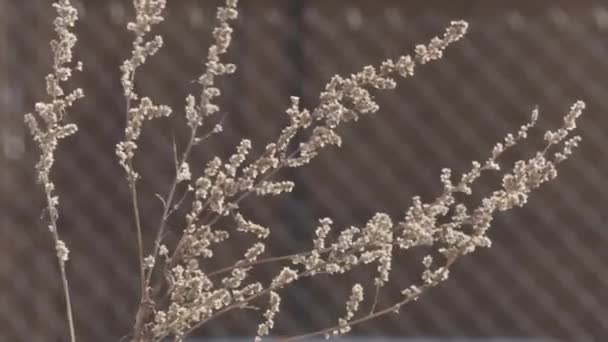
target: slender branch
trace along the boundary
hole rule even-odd
[[[425,283],[418,286],[419,291],[414,292],[407,296],[402,300],[379,311],[371,312],[366,316],[347,322],[350,327],[354,326],[387,314],[397,312],[401,307],[415,300],[427,290],[440,284],[441,280],[436,280],[430,283]],[[280,339],[277,340],[283,342],[288,342],[308,339],[314,337],[329,334],[340,329],[339,325],[326,328],[312,332]],[[456,255],[446,261],[445,268],[447,271],[459,257],[463,255],[463,251],[461,251]]]
[[[135,174],[132,172],[128,172],[127,178],[130,191],[132,208],[134,217],[137,248],[137,255],[139,268],[140,292],[140,299],[135,318],[134,332],[133,337],[138,339],[142,333],[141,328],[144,324],[145,314],[144,307],[148,298],[146,289],[144,257],[143,236],[138,200],[137,189],[137,180]],[[131,108],[131,97],[126,97],[126,123],[129,124],[129,115]],[[129,170],[133,170],[132,158],[128,158],[127,162]],[[134,83],[135,75],[135,70],[130,76],[130,81]]]
[[[144,281],[145,271],[143,244],[143,235],[138,201],[137,188],[137,180],[135,175],[131,172],[129,172],[127,178],[130,191],[131,201],[134,218],[136,229],[137,255],[139,267],[140,283],[140,302],[144,301],[146,289],[146,285]],[[129,123],[129,117],[132,105],[132,98],[126,95],[125,102],[125,121],[127,126]],[[129,80],[132,85],[135,80],[135,70],[129,75]],[[133,170],[133,161],[130,157],[127,161],[129,169]]]
[[[394,312],[404,305],[416,299],[420,295],[415,295],[417,296],[408,297],[394,305],[379,311],[377,311],[366,316],[349,322],[349,326],[353,326],[389,313]],[[303,340],[322,335],[333,333],[336,329],[340,329],[338,325],[327,328],[323,329],[313,332],[294,336],[282,339],[278,339],[278,341],[285,342]]]
[[[242,268],[247,267],[269,263],[284,261],[289,260],[297,256],[303,256],[308,255],[312,253],[312,251],[307,251],[309,252],[296,253],[288,255],[281,256],[275,257],[270,257],[249,262],[237,263],[231,266],[228,266],[209,273],[206,276],[211,277],[221,274],[229,272],[237,268]]]
[[[76,340],[74,322],[69,285],[66,272],[65,261],[57,253],[57,259],[59,266],[65,303],[70,339],[71,342],[75,342]],[[51,192],[51,190],[47,188],[45,191],[46,194],[47,206],[49,210],[49,220],[52,228],[51,230],[56,248],[60,245],[61,241],[57,228],[57,218],[54,207]]]
[[[155,241],[154,248],[152,255],[155,261],[157,259],[162,241],[167,234],[165,231],[168,219],[175,210],[174,206],[172,203],[176,190],[178,182],[177,178],[180,166],[190,158],[191,151],[194,146],[207,139],[216,132],[212,130],[200,138],[196,137],[198,126],[195,126],[191,131],[191,136],[188,144],[182,155],[180,162],[176,156],[174,160],[176,167],[176,174],[166,199],[157,194],[157,196],[163,204],[163,212]],[[150,285],[153,269],[150,270],[146,277],[146,286]],[[161,283],[156,285],[152,291],[152,296],[156,296],[160,290]],[[187,190],[175,206],[180,206],[188,194]],[[181,238],[176,247],[176,251],[182,242]],[[225,114],[220,121],[220,125],[224,120],[226,116]],[[166,272],[167,264],[166,262],[165,264],[163,272]],[[176,151],[175,142],[174,143],[174,152]]]
[[[141,220],[138,202],[138,198],[136,186],[136,180],[130,177],[129,181],[129,185],[131,196],[132,207],[134,215],[134,219],[136,228],[137,252],[139,264],[140,282],[140,286],[141,300],[144,300],[146,290],[144,258],[143,245],[142,229]]]
[[[176,170],[176,173],[171,185],[169,192],[164,202],[164,209],[159,223],[159,227],[155,241],[152,256],[156,261],[159,251],[161,242],[166,228],[167,220],[170,215],[173,201],[179,181],[178,176],[179,170]],[[178,167],[188,160],[196,141],[197,127],[195,126],[191,131],[191,135],[187,146],[182,155],[181,160],[177,163]],[[148,271],[145,277],[145,286],[149,285],[154,268],[152,266]]]
[[[370,310],[370,314],[372,314],[375,312],[378,302],[380,290],[380,285],[376,285],[375,287],[375,291],[374,300]]]

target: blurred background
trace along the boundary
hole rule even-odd
[[[269,255],[280,255],[308,248],[318,217],[332,216],[337,227],[362,224],[379,210],[399,220],[416,194],[429,201],[440,192],[439,172],[443,166],[466,172],[472,160],[484,160],[495,143],[527,121],[536,104],[542,110],[535,137],[506,156],[507,161],[529,157],[540,145],[544,130],[557,128],[572,102],[580,98],[589,106],[580,123],[583,146],[560,170],[560,176],[532,196],[527,206],[498,216],[490,234],[495,246],[466,257],[454,267],[451,279],[399,313],[355,327],[352,336],[361,337],[448,340],[605,341],[608,335],[608,133],[608,4],[599,0],[558,1],[540,0],[484,1],[362,0],[244,0],[228,60],[239,65],[238,73],[221,82],[225,130],[198,149],[191,164],[195,173],[214,155],[229,156],[242,136],[253,140],[256,152],[272,140],[286,123],[289,95],[301,96],[306,106],[315,106],[319,92],[333,73],[347,74],[403,53],[441,33],[451,19],[467,19],[472,26],[465,40],[449,48],[443,60],[417,69],[415,77],[401,81],[398,90],[378,94],[381,112],[342,129],[343,148],[327,150],[309,166],[279,174],[298,183],[294,194],[245,202],[247,215],[272,228]],[[81,130],[61,145],[53,173],[61,199],[61,232],[72,252],[68,268],[80,341],[118,341],[131,327],[138,291],[135,239],[125,179],[113,152],[123,133],[125,110],[118,67],[129,54],[131,38],[124,26],[133,17],[131,0],[80,0],[79,43],[75,51],[86,67],[72,82],[88,95],[73,108],[71,118]],[[32,110],[34,102],[45,99],[44,77],[49,71],[53,11],[48,0],[0,0],[0,341],[67,341],[62,295],[50,236],[41,218],[42,198],[33,170],[39,155],[23,125],[23,114]],[[199,90],[193,81],[201,74],[218,1],[171,0],[166,21],[157,28],[167,44],[138,74],[140,93],[177,109],[175,120],[156,120],[145,127],[137,165],[143,178],[139,185],[148,247],[161,211],[155,193],[165,194],[172,174],[172,139],[181,147],[187,137],[181,112],[185,95]],[[286,290],[275,334],[296,334],[327,327],[342,315],[351,284],[356,280],[368,285],[375,273],[369,268],[344,276],[305,281]],[[259,311],[226,315],[201,329],[199,338],[251,336],[260,320]],[[393,281],[380,295],[380,305],[389,305],[403,288],[419,279],[421,251],[398,257],[394,264]],[[220,249],[213,269],[238,258],[239,247]],[[481,197],[496,187],[498,177],[487,177],[474,189]],[[273,277],[277,268],[258,269],[261,279]],[[178,233],[182,222],[175,218],[171,228]]]

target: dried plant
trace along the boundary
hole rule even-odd
[[[66,272],[66,263],[68,259],[69,251],[65,244],[60,238],[57,223],[59,215],[57,208],[59,203],[59,197],[54,193],[55,187],[51,179],[50,174],[54,161],[54,155],[60,140],[61,140],[77,132],[77,126],[66,121],[67,112],[76,100],[83,97],[85,93],[79,88],[67,94],[61,85],[69,80],[74,69],[82,70],[82,63],[73,63],[73,49],[78,38],[70,31],[79,16],[68,0],[60,0],[53,4],[58,14],[54,22],[55,31],[59,37],[51,41],[51,47],[53,54],[53,71],[46,76],[46,90],[50,99],[46,102],[40,102],[35,105],[36,115],[30,113],[25,115],[25,121],[34,139],[41,151],[40,161],[36,165],[38,181],[44,189],[47,207],[48,227],[53,237],[63,288],[71,341],[75,341],[75,334],[68,282]]]
[[[140,136],[146,121],[172,115],[174,109],[137,94],[136,71],[163,46],[162,36],[150,37],[153,27],[164,20],[165,0],[134,0],[136,18],[126,28],[134,34],[132,55],[121,67],[126,107],[125,138],[115,146],[119,162],[124,170],[132,201],[140,272],[140,301],[129,338],[133,341],[161,341],[169,338],[179,341],[213,319],[230,311],[256,308],[265,310],[256,333],[256,341],[270,334],[280,310],[281,290],[302,279],[323,274],[342,274],[362,265],[375,264],[377,272],[372,290],[354,283],[350,297],[346,299],[344,315],[326,329],[286,338],[292,340],[321,335],[331,336],[346,333],[355,325],[388,313],[398,312],[402,306],[417,299],[427,290],[446,280],[452,266],[459,258],[491,243],[487,234],[496,213],[525,205],[531,191],[557,176],[557,165],[569,157],[581,138],[571,134],[585,106],[583,102],[576,102],[565,116],[562,128],[544,133],[545,146],[529,159],[517,161],[503,173],[501,184],[475,207],[465,205],[474,184],[484,172],[501,171],[500,157],[508,149],[525,140],[537,120],[538,111],[534,110],[530,121],[495,145],[485,161],[472,163],[471,169],[454,180],[450,169],[443,169],[440,178],[444,190],[429,203],[416,196],[402,219],[395,221],[385,213],[376,213],[365,225],[337,230],[329,218],[320,219],[309,250],[282,256],[265,256],[265,241],[273,231],[244,216],[238,205],[247,196],[274,196],[291,191],[295,185],[291,181],[274,179],[280,169],[300,167],[310,162],[325,147],[342,145],[338,129],[345,123],[358,120],[361,115],[376,113],[380,109],[371,92],[395,89],[398,79],[413,76],[416,67],[442,58],[445,48],[461,39],[469,26],[465,21],[452,21],[441,37],[434,37],[428,44],[416,46],[414,53],[385,61],[377,67],[369,66],[347,77],[334,76],[320,93],[318,106],[311,109],[302,108],[297,97],[291,97],[291,107],[285,110],[290,122],[258,157],[251,156],[252,142],[243,138],[226,161],[215,156],[204,168],[190,165],[191,151],[208,137],[222,131],[221,123],[205,130],[207,119],[221,111],[214,101],[222,92],[215,86],[217,78],[235,73],[236,66],[222,60],[230,46],[233,30],[231,24],[238,16],[237,0],[227,0],[217,11],[217,23],[199,81],[200,94],[186,96],[184,114],[190,130],[188,144],[175,159],[175,173],[169,192],[161,197],[163,206],[153,247],[146,251],[143,241],[137,187],[139,176],[135,164]],[[27,114],[26,121],[41,150],[41,159],[36,167],[38,178],[46,193],[49,227],[54,238],[65,294],[71,340],[75,338],[65,267],[69,250],[59,237],[57,226],[58,201],[50,175],[54,154],[60,140],[76,132],[76,125],[65,121],[68,109],[84,94],[79,88],[66,96],[61,85],[69,79],[72,71],[72,51],[77,39],[70,30],[77,18],[77,13],[68,0],[60,0],[54,5],[59,13],[54,25],[59,37],[51,43],[54,58],[53,71],[47,78],[49,102],[35,104],[37,115]],[[431,251],[421,260],[424,267],[419,283],[402,287],[402,296],[386,307],[378,308],[377,295],[391,279],[392,264],[397,262],[395,253],[422,246]],[[202,265],[214,257],[214,248],[238,239],[243,234],[254,240],[242,257],[231,266],[207,272]],[[189,205],[178,242],[170,245],[164,240],[168,218],[185,204]],[[267,284],[256,279],[256,267],[269,263],[281,264],[282,270]],[[368,309],[361,309],[366,301],[370,304]]]

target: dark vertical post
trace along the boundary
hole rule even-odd
[[[289,225],[290,245],[286,252],[291,253],[311,248],[311,243],[314,230],[314,222],[309,207],[309,193],[306,189],[305,182],[300,175],[301,169],[287,169],[285,178],[293,181],[296,185],[292,193],[285,198],[282,212],[284,216],[283,221]],[[291,96],[298,96],[302,107],[310,107],[311,101],[307,99],[304,85],[306,68],[306,61],[303,46],[307,32],[304,15],[306,7],[306,1],[300,0],[292,0],[288,8],[288,32],[285,49],[290,66],[287,80]],[[316,322],[314,310],[311,310],[310,301],[310,284],[298,282],[286,291],[286,296],[293,299],[290,309],[290,318],[297,322],[285,322],[285,327],[290,325],[305,330],[309,330],[312,322]],[[305,136],[299,133],[294,139],[295,145],[290,148],[295,148]]]
[[[3,108],[7,108],[8,90],[8,82],[6,73],[8,69],[6,58],[7,52],[5,47],[4,49],[0,49],[0,108],[5,109],[0,111],[0,170],[7,170],[5,151],[6,147],[5,134],[5,129],[1,128],[7,126],[8,114],[8,110]],[[7,15],[8,7],[5,0],[0,0],[0,46],[8,47],[7,36]],[[4,196],[8,195],[6,191],[6,186],[8,182],[8,177],[7,172],[0,172],[0,183],[0,204],[5,202]],[[6,212],[0,216],[0,225],[4,227],[8,225]],[[4,210],[5,205],[0,206],[0,211]]]
[[[288,80],[291,96],[296,96],[301,98],[301,105],[306,106],[310,104],[308,100],[304,96],[304,88],[303,84],[305,77],[305,73],[306,63],[303,50],[303,39],[306,34],[304,18],[305,1],[299,0],[292,0],[290,4],[288,16],[290,25],[286,43],[286,51],[291,66],[289,70]],[[297,185],[287,201],[284,213],[289,216],[285,219],[289,224],[295,241],[302,242],[303,246],[292,246],[293,248],[308,247],[304,245],[310,241],[311,231],[306,198],[307,194],[303,186],[304,182],[300,181],[299,172],[302,172],[297,169],[288,169],[288,178],[293,180]],[[297,136],[295,140],[299,141],[301,137]]]

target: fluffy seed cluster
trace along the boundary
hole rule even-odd
[[[50,45],[53,53],[53,71],[46,76],[46,90],[50,100],[46,102],[38,102],[35,106],[35,114],[29,113],[25,115],[25,121],[34,139],[41,151],[41,157],[36,166],[38,181],[43,186],[47,200],[47,209],[50,221],[49,228],[54,237],[57,258],[62,264],[67,261],[69,252],[65,243],[59,239],[56,224],[59,215],[58,213],[59,197],[54,195],[55,187],[50,177],[50,173],[55,160],[55,152],[61,140],[77,132],[77,125],[68,122],[67,117],[69,109],[73,106],[74,102],[84,96],[83,90],[79,88],[67,93],[63,86],[71,77],[74,70],[82,71],[82,62],[73,62],[73,49],[77,41],[76,35],[71,31],[78,18],[78,13],[68,0],[60,0],[52,5],[58,14],[54,21],[54,29],[58,38],[51,41]]]
[[[350,297],[346,303],[346,313],[345,317],[339,319],[338,324],[338,329],[333,332],[334,335],[343,334],[348,333],[351,329],[349,321],[353,319],[359,308],[360,304],[363,300],[363,287],[359,284],[355,284],[352,288]]]
[[[417,45],[414,55],[404,55],[395,60],[390,59],[383,62],[379,68],[368,66],[347,78],[337,75],[332,78],[320,95],[320,104],[313,110],[299,109],[299,101],[298,97],[292,97],[292,106],[287,112],[292,122],[284,129],[274,148],[281,157],[281,162],[291,167],[299,167],[311,161],[320,151],[324,147],[334,145],[341,146],[341,139],[335,130],[340,124],[351,121],[357,121],[361,115],[377,113],[379,107],[372,94],[371,90],[390,90],[396,87],[397,81],[395,77],[399,76],[405,78],[412,76],[417,64],[424,64],[442,57],[445,49],[451,44],[461,39],[467,31],[468,24],[463,21],[455,21],[450,24],[441,38],[435,37],[426,45]],[[312,131],[308,139],[300,143],[298,149],[286,158],[286,150],[297,132],[308,128],[313,125]]]
[[[46,76],[46,89],[51,101],[36,103],[35,108],[36,114],[25,114],[25,121],[35,141],[41,150],[41,158],[36,167],[39,182],[43,184],[52,184],[49,176],[54,160],[54,154],[57,148],[59,141],[77,132],[77,126],[72,123],[67,123],[67,113],[77,99],[81,98],[85,95],[80,88],[74,90],[67,94],[62,85],[70,79],[74,70],[82,70],[81,62],[73,63],[73,49],[77,41],[76,35],[71,31],[78,17],[78,13],[68,0],[62,0],[52,4],[59,16],[54,20],[54,25],[58,38],[51,41],[51,47],[53,54],[53,71]]]
[[[121,80],[126,100],[126,110],[127,114],[124,140],[117,144],[116,151],[120,164],[124,169],[128,176],[130,187],[133,183],[139,176],[133,167],[133,157],[138,147],[137,143],[144,121],[156,118],[169,116],[172,111],[170,107],[163,105],[157,105],[148,97],[142,98],[136,106],[135,103],[140,99],[135,90],[135,77],[137,69],[144,64],[148,58],[156,54],[163,45],[163,39],[159,34],[150,39],[146,39],[153,26],[164,20],[163,13],[166,6],[166,0],[134,0],[136,21],[128,23],[127,29],[134,32],[135,38],[133,42],[131,58],[125,61],[121,67],[122,76]]]
[[[258,326],[257,333],[255,340],[257,342],[261,341],[261,337],[268,335],[270,331],[274,326],[274,319],[276,315],[279,311],[279,307],[281,300],[281,298],[276,292],[272,291],[270,293],[270,299],[269,306],[267,310],[264,314],[265,321]]]
[[[232,40],[232,34],[233,30],[230,23],[238,18],[237,4],[237,0],[226,2],[225,6],[219,7],[216,16],[218,24],[213,31],[214,44],[209,47],[204,74],[199,77],[198,82],[203,87],[198,101],[191,95],[187,97],[186,116],[189,126],[194,129],[203,125],[204,119],[214,114],[219,111],[219,107],[213,103],[213,99],[219,96],[221,92],[219,88],[215,87],[215,79],[220,76],[232,74],[237,70],[234,64],[222,62],[221,57],[227,52]],[[221,126],[216,126],[215,131],[221,131]]]

